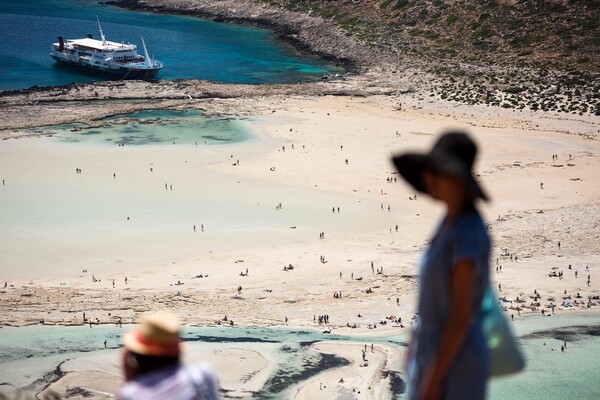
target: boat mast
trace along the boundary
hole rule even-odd
[[[97,20],[99,28],[99,32],[100,32],[101,39],[103,46],[106,46],[106,39],[103,33],[99,20],[99,19],[97,15]]]
[[[144,66],[148,68],[150,68],[153,66],[146,47],[143,37],[141,37],[142,42],[144,51],[144,55],[145,59]]]

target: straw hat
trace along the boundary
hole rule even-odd
[[[474,178],[472,169],[477,152],[477,148],[474,142],[465,134],[461,132],[449,132],[442,135],[435,144],[429,153],[407,153],[393,157],[392,161],[398,171],[407,182],[420,192],[427,192],[423,179],[423,172],[425,168],[429,168],[442,174],[454,176],[460,179],[465,183],[472,199],[480,198],[484,200],[489,199],[479,184]]]
[[[135,353],[143,355],[160,356],[176,356],[180,354],[181,350],[179,341],[180,333],[180,324],[179,320],[174,314],[167,312],[158,312],[143,317],[141,323],[135,331],[129,332],[124,335],[124,343],[126,348]]]

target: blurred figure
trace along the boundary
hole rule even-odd
[[[216,377],[208,366],[204,364],[185,366],[180,364],[181,347],[180,340],[180,322],[176,316],[167,312],[160,312],[144,317],[136,330],[128,333],[124,337],[123,367],[126,382],[116,395],[119,400],[152,400],[156,399],[183,400],[213,400],[218,398]]]
[[[472,169],[477,150],[475,145],[465,133],[451,132],[441,136],[428,154],[409,153],[394,157],[393,162],[404,179],[417,190],[444,204],[445,213],[424,256],[420,271],[418,309],[418,317],[409,348],[407,360],[408,399],[463,399],[476,400],[485,398],[487,381],[490,373],[490,355],[479,318],[482,300],[489,282],[490,241],[483,221],[475,205],[477,199],[489,200],[473,176]]]

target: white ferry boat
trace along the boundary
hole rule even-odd
[[[110,76],[116,79],[154,79],[164,63],[150,58],[143,38],[141,38],[144,52],[144,56],[137,54],[137,45],[112,42],[105,39],[99,20],[98,24],[101,40],[92,39],[91,35],[82,39],[65,39],[61,36],[58,37],[58,43],[52,43],[50,56],[58,62],[92,72]]]

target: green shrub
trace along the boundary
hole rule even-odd
[[[409,3],[409,1],[407,0],[398,0],[395,5],[394,8],[397,9],[402,9],[406,7]]]
[[[455,14],[451,14],[447,16],[446,21],[447,24],[450,25],[454,24],[458,19],[458,16],[454,15]]]
[[[526,90],[528,90],[527,89],[523,87],[518,87],[512,86],[504,90],[504,92],[511,94],[521,93],[522,92]]]

